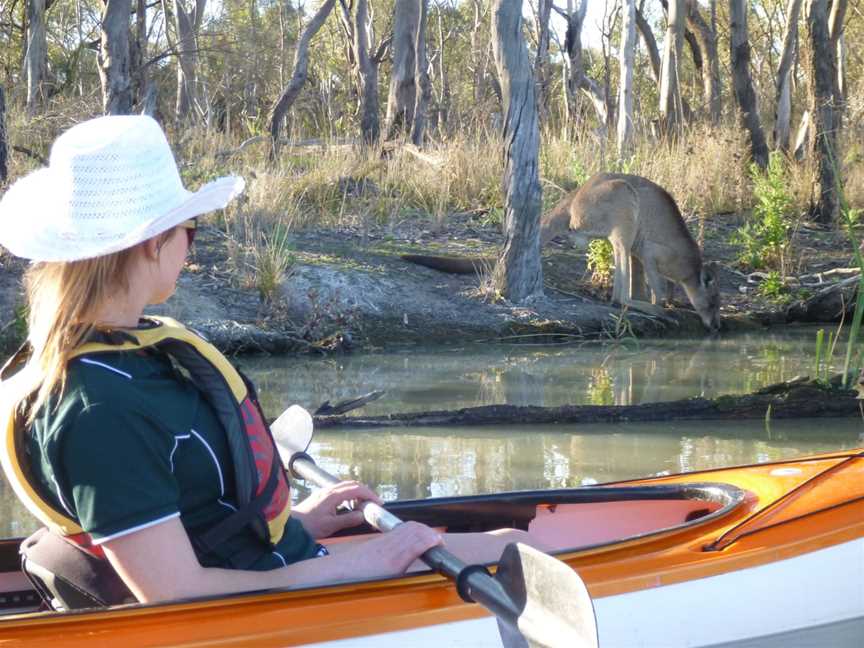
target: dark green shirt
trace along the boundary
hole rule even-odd
[[[68,512],[97,544],[178,517],[192,538],[236,511],[233,465],[226,435],[208,401],[195,386],[176,370],[167,356],[151,350],[135,352],[100,353],[76,358],[69,365],[66,387],[58,405],[50,401],[35,420],[28,442],[29,460],[40,491],[48,495],[54,505]],[[271,569],[315,556],[318,546],[296,519],[290,517],[283,537],[275,549],[258,539],[251,530],[245,530],[208,554],[195,547],[199,562],[205,566],[235,567],[240,565],[257,570]]]

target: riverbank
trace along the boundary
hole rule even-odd
[[[485,340],[570,342],[591,339],[615,340],[646,335],[700,337],[706,333],[679,288],[664,320],[608,304],[609,288],[592,284],[584,251],[557,240],[543,254],[545,296],[529,304],[516,306],[494,297],[482,275],[451,275],[408,263],[398,256],[405,253],[494,257],[503,240],[498,226],[486,220],[483,211],[450,215],[444,224],[419,214],[386,227],[367,223],[356,227],[312,228],[289,232],[280,249],[288,258],[273,287],[265,293],[252,279],[254,260],[237,252],[238,242],[225,234],[226,224],[215,217],[206,218],[175,295],[165,304],[149,312],[172,316],[201,330],[226,352],[298,353],[406,344],[433,344]],[[771,301],[760,294],[753,278],[738,271],[734,264],[735,248],[727,241],[742,219],[733,215],[718,215],[701,223],[705,259],[718,262],[724,332],[786,323],[795,301]],[[826,273],[852,264],[844,234],[805,226],[795,232],[795,273]],[[19,342],[23,333],[21,276],[25,265],[7,254],[0,258],[0,308],[3,351],[7,353]]]

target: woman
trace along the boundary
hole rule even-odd
[[[2,383],[15,451],[5,453],[3,466],[24,503],[54,531],[94,556],[105,558],[139,602],[149,602],[212,594],[394,575],[419,567],[418,556],[442,542],[468,562],[496,560],[506,542],[524,538],[520,531],[442,536],[424,525],[409,522],[371,540],[340,543],[327,550],[316,541],[362,521],[361,512],[336,512],[345,501],[379,500],[369,488],[352,481],[318,492],[291,509],[284,473],[264,430],[253,391],[219,353],[194,334],[171,321],[142,318],[143,308],[171,297],[197,228],[196,216],[224,206],[244,189],[242,178],[221,178],[192,193],[184,189],[166,138],[154,120],[144,116],[101,117],[77,125],[59,137],[52,148],[49,166],[12,185],[0,204],[0,244],[14,254],[33,261],[25,278],[29,311],[28,345]]]

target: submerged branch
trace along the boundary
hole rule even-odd
[[[682,420],[719,420],[764,419],[769,409],[771,419],[811,417],[833,417],[862,416],[862,408],[857,391],[828,387],[807,378],[797,378],[788,382],[772,385],[752,394],[736,396],[724,396],[713,399],[695,398],[627,406],[570,405],[557,407],[502,405],[481,406],[449,411],[410,412],[376,416],[314,416],[316,428],[349,427],[457,426],[515,424],[521,425],[638,422]]]

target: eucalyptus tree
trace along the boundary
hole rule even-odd
[[[698,43],[707,65],[703,69],[702,73],[703,81],[703,100],[713,123],[718,123],[722,114],[722,82],[718,52],[718,39],[715,22],[707,23],[700,12],[697,0],[686,0],[686,22],[694,38]]]
[[[538,107],[541,120],[545,120],[549,112],[550,60],[550,22],[553,0],[538,0],[538,9],[536,14],[537,32],[537,50],[535,58],[535,73],[537,88]]]
[[[788,0],[785,16],[786,21],[782,44],[781,55],[776,76],[775,118],[773,135],[774,145],[778,150],[788,151],[790,142],[791,128],[791,94],[792,70],[797,49],[798,39],[798,25],[802,0]]]
[[[26,9],[26,39],[24,59],[24,66],[27,78],[27,89],[26,104],[29,112],[33,113],[42,93],[42,85],[46,75],[47,63],[46,14],[46,0],[27,0]]]
[[[585,93],[589,99],[596,113],[601,130],[605,131],[609,117],[609,113],[604,93],[599,84],[588,76],[585,71],[581,36],[584,22],[587,12],[589,0],[579,0],[578,6],[573,5],[573,0],[568,0],[566,12],[553,4],[553,8],[567,21],[565,40],[565,50],[568,61],[568,77],[566,85],[566,91],[570,97],[569,106],[576,106],[575,98],[579,90]]]
[[[103,100],[103,109],[106,114],[129,114],[132,109],[132,91],[130,75],[130,58],[129,35],[131,8],[131,0],[103,0],[100,46],[98,56],[99,69]]]
[[[492,13],[493,29],[493,49],[499,78],[501,82],[505,116],[503,125],[505,210],[505,243],[494,272],[496,286],[505,298],[516,303],[543,295],[543,278],[540,257],[539,229],[542,192],[539,177],[539,128],[535,96],[534,78],[522,30],[522,0],[495,0]]]
[[[810,48],[807,64],[810,81],[810,112],[813,122],[810,146],[814,157],[813,200],[812,212],[816,221],[831,224],[837,217],[839,204],[837,190],[839,167],[839,157],[837,147],[837,134],[838,120],[834,105],[834,95],[836,80],[836,50],[832,50],[829,26],[829,0],[809,0],[805,10]]]
[[[432,96],[432,89],[429,71],[429,59],[427,53],[426,35],[428,12],[428,0],[420,0],[420,13],[416,40],[415,55],[417,88],[411,136],[412,143],[419,147],[423,144],[428,113]]]
[[[391,140],[402,134],[411,132],[417,95],[417,86],[416,77],[418,66],[416,55],[419,33],[418,29],[421,17],[421,0],[395,0],[393,21],[392,54],[392,66],[385,123],[386,137]]]
[[[269,124],[269,130],[272,141],[271,155],[276,153],[280,131],[287,114],[303,87],[308,77],[309,53],[309,47],[312,40],[326,20],[335,5],[336,0],[325,0],[318,9],[301,34],[296,47],[292,74],[288,83],[271,109]]]
[[[761,168],[766,168],[768,163],[768,150],[758,113],[757,100],[750,72],[751,55],[747,22],[747,4],[745,0],[729,0],[730,24],[730,60],[733,76],[733,88],[740,114],[742,126],[749,133],[751,154],[754,162]]]
[[[179,122],[190,118],[190,112],[195,110],[198,99],[196,89],[198,68],[198,35],[206,8],[206,0],[173,0],[173,13],[175,34],[172,46],[176,52],[177,62],[177,82],[175,108],[175,117]],[[170,15],[166,5],[165,14]],[[164,7],[167,0],[162,0]],[[167,29],[166,36],[170,33]]]
[[[6,124],[6,107],[5,92],[3,86],[0,86],[0,184],[4,184],[7,179],[8,175],[7,159],[8,159],[7,137]]]
[[[660,79],[659,108],[662,126],[668,131],[675,130],[683,119],[680,90],[679,73],[685,19],[684,0],[669,0],[668,4],[666,36],[664,42]]]
[[[353,19],[351,15],[351,5],[345,0],[340,0],[343,21],[346,31],[352,60],[356,69],[359,93],[360,128],[362,141],[368,146],[377,142],[380,136],[379,95],[379,66],[387,56],[392,39],[389,34],[376,45],[374,22],[369,10],[368,0],[356,0]]]
[[[635,0],[622,0],[622,16],[621,39],[619,51],[620,72],[619,81],[618,120],[617,131],[617,142],[619,156],[623,157],[629,149],[633,135],[633,79],[636,42],[636,7]]]

